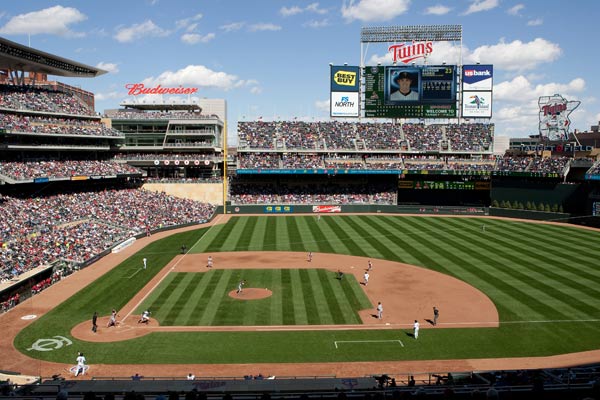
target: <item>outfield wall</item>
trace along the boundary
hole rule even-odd
[[[436,206],[428,205],[378,205],[374,204],[360,205],[307,205],[285,204],[270,204],[266,205],[228,205],[226,213],[234,215],[239,214],[305,214],[309,213],[320,214],[370,213],[371,214],[383,213],[392,214],[411,214],[467,215],[487,215],[487,208],[483,207]]]

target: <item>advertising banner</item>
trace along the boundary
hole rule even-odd
[[[360,76],[359,72],[360,70],[358,66],[331,66],[331,87],[330,92],[359,92],[359,86]]]
[[[293,211],[293,206],[281,206],[277,205],[279,206],[265,206],[264,209],[264,213],[292,213]]]
[[[331,107],[331,117],[359,117],[359,92],[332,92],[330,101]]]
[[[486,91],[475,92],[469,91],[463,91],[462,104],[462,116],[468,118],[468,117],[481,118],[491,118],[492,114],[492,91]]]
[[[463,91],[492,91],[493,85],[493,65],[464,65],[462,68],[462,77]]]
[[[316,205],[318,206],[313,206],[313,213],[340,213],[341,211],[341,206],[325,205]]]

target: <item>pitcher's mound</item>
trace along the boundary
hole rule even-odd
[[[272,291],[265,288],[264,289],[260,288],[244,288],[241,293],[237,293],[237,290],[233,290],[229,292],[229,296],[235,299],[244,300],[252,300],[268,298],[272,295]]]

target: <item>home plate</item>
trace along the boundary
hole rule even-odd
[[[384,325],[390,325],[390,323],[388,322]]]

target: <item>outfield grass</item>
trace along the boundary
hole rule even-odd
[[[151,310],[153,318],[157,319],[161,326],[216,326],[299,325],[362,324],[358,310],[374,308],[353,275],[348,274],[345,279],[338,281],[336,273],[322,269],[261,269],[225,270],[215,269],[207,272],[187,273],[170,273],[136,310],[139,315],[146,309]],[[267,288],[272,291],[272,296],[250,302],[232,298],[228,294],[243,279],[250,283],[253,288]]]
[[[358,361],[542,356],[600,348],[600,233],[569,226],[557,226],[506,220],[485,220],[477,218],[449,218],[357,215],[353,216],[323,216],[319,221],[313,216],[264,216],[234,217],[226,224],[173,236],[150,245],[21,332],[15,341],[17,348],[32,357],[61,362],[72,362],[74,351],[85,351],[93,363],[222,363]],[[402,330],[366,331],[232,332],[154,333],[144,337],[117,343],[88,343],[71,338],[69,332],[74,325],[89,318],[95,309],[105,316],[113,307],[120,308],[147,283],[151,274],[126,280],[122,279],[138,269],[145,254],[154,261],[148,271],[157,272],[175,256],[183,242],[194,252],[282,250],[336,253],[392,260],[421,266],[454,276],[478,288],[491,298],[499,312],[500,328],[444,329],[439,328],[423,330],[418,341],[413,340]],[[74,344],[51,352],[37,353],[25,350],[38,339],[60,335],[73,339]],[[405,346],[375,343],[345,344],[336,350],[334,342],[356,340],[401,340]]]

